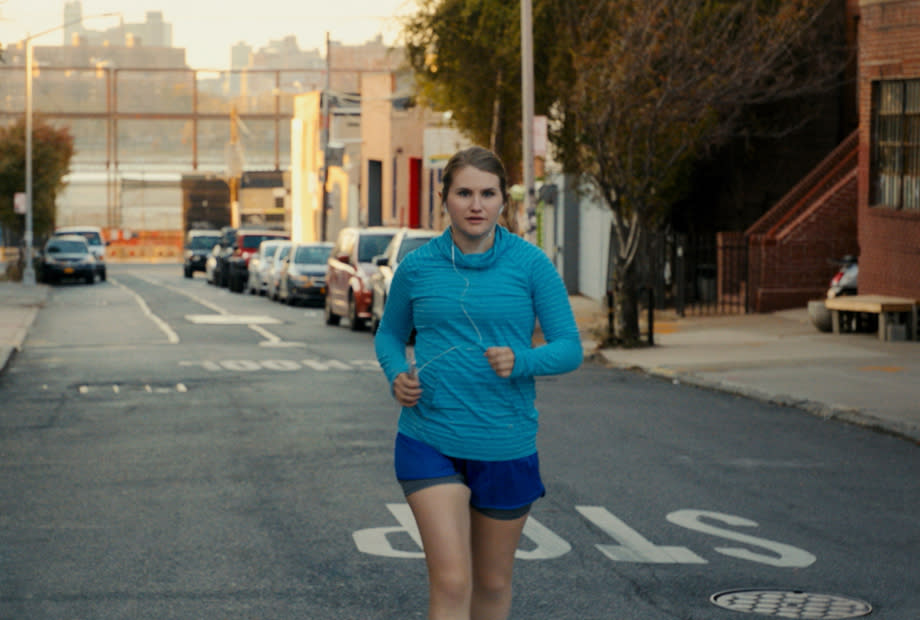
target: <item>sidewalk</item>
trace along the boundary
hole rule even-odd
[[[820,416],[855,423],[920,442],[920,342],[881,342],[871,334],[831,334],[819,332],[810,322],[805,308],[762,315],[737,315],[681,318],[661,316],[655,323],[655,347],[631,349],[597,349],[596,329],[606,322],[606,314],[600,303],[580,295],[570,298],[588,356],[610,367],[637,370],[668,379],[805,410]],[[5,369],[12,354],[21,348],[31,323],[51,292],[46,284],[27,287],[17,283],[0,282],[0,372]]]
[[[633,369],[672,380],[802,409],[825,418],[847,421],[920,442],[920,341],[881,342],[872,334],[835,334],[819,332],[810,322],[806,308],[796,309],[767,314],[656,318],[654,333],[655,346],[635,349],[597,349],[596,328],[606,323],[606,314],[600,303],[578,295],[571,298],[586,350],[596,360],[614,368]]]
[[[28,332],[38,312],[47,300],[50,290],[48,286],[43,284],[37,284],[33,286],[26,286],[16,282],[0,281],[0,372],[4,371],[14,353],[20,350]]]

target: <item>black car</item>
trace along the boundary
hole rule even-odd
[[[56,283],[66,279],[79,279],[89,284],[94,284],[97,271],[97,261],[88,243],[84,237],[77,235],[62,235],[53,237],[47,241],[42,251],[39,268],[39,272],[41,280],[48,283]]]
[[[205,265],[208,255],[220,239],[220,235],[219,231],[213,230],[192,230],[188,232],[184,249],[184,265],[183,269],[185,278],[191,278],[197,270],[205,273],[206,269]]]

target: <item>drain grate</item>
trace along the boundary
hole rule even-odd
[[[795,590],[763,589],[737,589],[717,593],[710,597],[711,602],[720,607],[739,612],[786,618],[832,620],[862,617],[871,613],[872,607],[867,602],[836,595],[812,593]]]

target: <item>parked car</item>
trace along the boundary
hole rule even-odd
[[[39,266],[40,280],[49,283],[56,283],[66,279],[80,279],[89,284],[94,284],[97,273],[97,261],[91,247],[83,235],[59,235],[55,234],[45,244],[42,251]]]
[[[220,239],[220,233],[215,230],[192,230],[187,233],[184,249],[184,256],[183,273],[186,278],[192,278],[197,270],[205,273],[207,259],[211,251]]]
[[[423,245],[441,233],[433,230],[404,228],[395,235],[382,255],[374,257],[374,262],[377,267],[377,271],[369,277],[372,290],[372,302],[370,324],[371,331],[375,333],[382,317],[392,278],[399,264],[408,253]]]
[[[323,304],[326,290],[325,284],[326,266],[333,244],[325,242],[299,243],[292,244],[288,255],[284,260],[280,280],[278,294],[279,300],[295,306],[298,302]]]
[[[272,239],[281,240],[287,240],[291,237],[284,231],[260,229],[238,229],[233,246],[233,251],[227,261],[228,269],[228,288],[233,292],[243,292],[247,285],[249,277],[249,260],[258,250],[261,242]]]
[[[216,273],[218,262],[218,256],[223,247],[218,242],[211,250],[208,254],[205,261],[205,273],[206,281],[210,284],[216,284]]]
[[[249,267],[249,278],[246,286],[248,293],[262,295],[266,294],[270,272],[273,265],[273,261],[274,255],[278,247],[287,241],[275,239],[270,239],[262,242],[259,247],[259,251],[251,257]]]
[[[347,316],[352,330],[360,330],[371,317],[372,293],[369,279],[378,268],[373,262],[374,257],[383,253],[386,247],[395,235],[399,232],[399,228],[379,227],[346,227],[340,231],[327,263],[325,311],[325,321],[327,325],[338,325],[342,316]]]
[[[207,260],[206,263],[206,274],[209,274],[208,282],[220,286],[228,286],[228,260],[233,250],[233,246],[237,233],[237,229],[232,227],[224,227],[220,229],[221,236],[219,241],[212,250],[213,262],[209,270]],[[212,259],[209,257],[208,262]]]
[[[96,273],[101,281],[105,281],[107,277],[105,255],[105,249],[108,244],[103,237],[101,228],[94,226],[68,226],[56,228],[53,236],[73,235],[75,234],[83,237],[87,242],[94,257]]]
[[[268,273],[266,289],[266,296],[273,300],[277,300],[281,277],[283,270],[285,260],[287,257],[293,244],[289,241],[282,241],[279,245],[275,252],[272,260],[271,267]]]

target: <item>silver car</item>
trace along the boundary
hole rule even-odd
[[[291,248],[288,256],[284,261],[279,287],[278,300],[294,305],[300,302],[305,303],[314,303],[320,305],[324,303],[326,289],[325,285],[326,265],[333,244],[329,242],[316,242],[312,243],[295,243]]]

